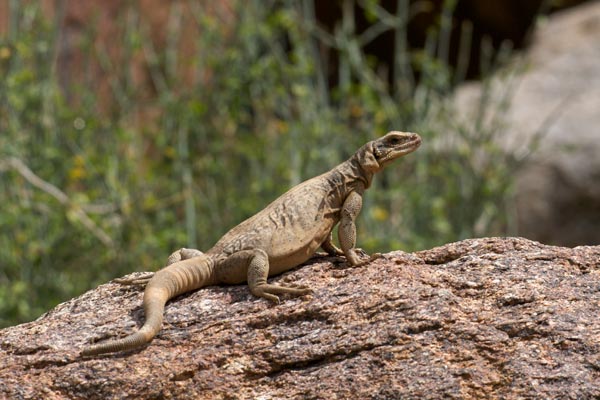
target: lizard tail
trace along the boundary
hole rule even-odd
[[[165,305],[168,300],[178,295],[210,284],[212,261],[209,257],[202,255],[172,264],[156,273],[149,282],[145,288],[143,303],[146,320],[143,326],[136,332],[124,338],[110,341],[90,346],[83,349],[80,355],[87,356],[134,349],[147,343],[161,330]]]

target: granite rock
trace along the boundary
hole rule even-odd
[[[58,306],[35,321],[0,331],[0,398],[23,399],[170,399],[272,399],[291,398],[431,399],[542,398],[579,399],[600,398],[600,246],[568,248],[548,246],[521,238],[486,238],[466,240],[415,253],[394,251],[362,268],[349,267],[341,257],[318,258],[273,280],[313,286],[314,295],[284,299],[279,306],[252,296],[245,285],[206,288],[174,298],[166,307],[164,328],[148,346],[132,352],[80,359],[79,350],[90,342],[124,336],[142,325],[141,288],[108,283]]]

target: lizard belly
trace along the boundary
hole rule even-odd
[[[310,258],[312,254],[314,254],[315,250],[311,251],[307,248],[302,250],[283,258],[269,258],[269,276],[276,275],[291,269],[301,264]]]
[[[269,275],[275,275],[295,267],[309,259],[313,255],[328,236],[335,223],[333,220],[326,219],[319,223],[317,229],[313,230],[310,235],[306,236],[306,232],[302,235],[294,235],[287,231],[287,235],[274,235],[272,239],[271,251],[269,251]]]

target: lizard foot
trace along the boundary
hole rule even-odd
[[[344,256],[344,252],[340,249],[334,248],[334,249],[330,251],[316,252],[313,254],[311,258],[333,257],[340,257]]]
[[[256,296],[265,298],[278,304],[280,303],[280,300],[278,294],[290,294],[294,296],[300,296],[312,293],[312,289],[305,287],[297,287],[283,286],[271,284],[266,284],[258,286],[252,289],[252,293]]]
[[[154,272],[146,272],[144,275],[138,276],[131,278],[117,278],[113,279],[113,282],[123,285],[144,285],[148,283],[154,275]]]
[[[375,253],[373,254],[367,258],[354,263],[351,262],[352,266],[356,267],[360,267],[370,263],[373,261],[378,259],[382,257],[382,253]],[[362,249],[359,249],[362,254],[367,255]]]

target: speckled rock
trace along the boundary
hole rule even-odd
[[[167,306],[164,328],[149,346],[133,352],[81,359],[77,351],[90,342],[128,334],[142,324],[141,289],[109,283],[56,307],[36,321],[0,331],[0,398],[21,399],[139,399],[143,398],[172,399],[321,399],[431,399],[540,398],[583,399],[600,398],[600,246],[569,248],[551,247],[521,238],[487,238],[467,240],[412,254],[395,251],[365,267],[351,268],[340,258],[319,258],[273,280],[312,285],[315,294],[299,298],[286,298],[279,306],[251,296],[246,286],[210,287],[173,299]]]

